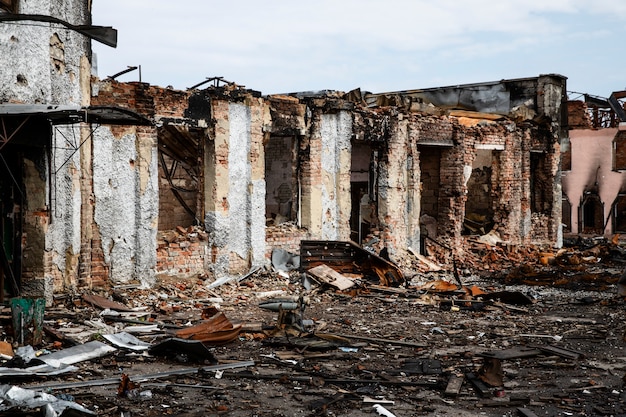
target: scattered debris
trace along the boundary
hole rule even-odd
[[[191,415],[227,413],[236,417],[257,414],[262,407],[280,409],[295,415],[307,406],[312,413],[342,415],[361,406],[363,412],[408,414],[445,414],[453,408],[475,415],[486,408],[498,415],[516,414],[532,416],[534,406],[549,414],[621,415],[626,411],[620,362],[625,326],[618,313],[624,304],[614,291],[623,263],[596,275],[598,263],[578,264],[578,273],[601,278],[613,290],[600,291],[599,278],[578,280],[578,285],[528,285],[511,279],[511,272],[502,270],[499,279],[472,274],[460,259],[458,269],[420,272],[400,286],[387,286],[373,270],[345,266],[360,258],[344,241],[320,251],[324,258],[316,265],[288,270],[288,281],[276,268],[257,271],[246,279],[208,290],[206,282],[162,279],[154,290],[132,287],[116,289],[115,300],[124,300],[123,309],[104,293],[60,300],[45,310],[44,335],[41,346],[22,346],[13,351],[11,332],[5,332],[6,344],[0,344],[0,376],[13,382],[20,376],[26,388],[58,393],[57,399],[79,398],[80,405],[103,416],[160,415],[167,409]],[[565,258],[574,261],[575,250],[524,254],[530,266],[512,267],[527,280],[542,276],[547,269],[563,268]],[[485,266],[518,258],[519,251],[474,242],[472,247],[485,252]],[[324,281],[307,269],[315,269],[331,275],[339,274],[354,285],[344,288]],[[301,273],[311,277],[311,288],[302,287]],[[12,315],[5,309],[3,323],[12,325]],[[413,255],[410,260],[424,269],[424,262]],[[596,242],[590,253],[603,254]],[[344,267],[335,261],[347,254]],[[540,258],[555,258],[544,265]]]
[[[42,392],[9,385],[0,385],[0,411],[6,412],[10,412],[14,415],[20,415],[23,413],[36,412],[40,415],[47,417],[66,416],[74,416],[78,417],[95,415],[95,413],[74,402],[60,399],[50,394]],[[71,410],[71,413],[66,413],[67,410]]]
[[[302,269],[309,270],[321,264],[325,264],[340,273],[360,275],[364,280],[378,281],[380,285],[391,286],[399,286],[405,283],[404,276],[399,267],[377,255],[364,249],[352,242],[330,241],[310,241],[302,240],[300,249],[301,263]]]

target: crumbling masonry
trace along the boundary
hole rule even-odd
[[[44,18],[41,26],[0,21],[0,54],[3,58],[0,95],[0,198],[2,247],[0,251],[0,298],[10,295],[45,296],[50,303],[55,293],[126,283],[153,284],[157,275],[237,277],[265,264],[276,247],[298,253],[301,240],[351,240],[375,251],[385,250],[393,260],[414,252],[446,248],[442,257],[462,257],[464,235],[496,233],[506,246],[535,244],[561,246],[561,207],[560,148],[567,138],[564,77],[555,75],[442,88],[375,94],[358,91],[265,95],[227,82],[200,89],[178,91],[138,82],[125,83],[92,77],[91,35],[71,29],[91,22],[90,2],[40,0],[25,2],[12,0],[0,4],[1,10]]]
[[[129,108],[155,120],[155,128],[142,147],[127,138],[133,128],[106,131],[106,136],[119,142],[119,148],[144,149],[146,181],[159,171],[159,202],[147,198],[148,206],[159,204],[159,239],[140,239],[142,248],[158,255],[155,273],[192,275],[211,271],[217,276],[242,274],[265,263],[275,247],[297,252],[301,239],[350,240],[388,250],[393,259],[424,247],[424,237],[455,249],[448,255],[462,257],[463,235],[496,231],[506,244],[559,246],[561,238],[560,142],[567,131],[563,111],[565,80],[558,75],[438,89],[376,94],[326,92],[263,97],[258,92],[229,85],[183,92],[135,83],[96,81],[92,103],[99,105],[133,104]],[[128,199],[132,192],[119,189],[117,199]],[[96,137],[94,153],[107,142]],[[123,278],[110,269],[110,279]],[[93,227],[102,229],[102,222],[96,219]]]

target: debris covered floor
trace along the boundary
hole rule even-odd
[[[496,246],[473,243],[455,273],[414,259],[401,262],[407,284],[394,287],[342,273],[352,284],[340,290],[341,280],[321,280],[296,270],[259,269],[240,279],[217,286],[200,279],[162,278],[154,289],[144,290],[130,286],[114,288],[108,293],[61,297],[45,310],[43,341],[32,349],[4,344],[0,410],[8,415],[41,415],[46,405],[57,404],[57,415],[142,416],[297,416],[422,416],[434,415],[465,416],[571,416],[626,415],[626,395],[624,391],[624,300],[616,291],[626,255],[618,242],[587,240],[555,253],[505,251]],[[13,341],[11,309],[2,310],[4,340]]]

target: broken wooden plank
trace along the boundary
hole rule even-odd
[[[368,396],[364,396],[362,402],[364,404],[368,404],[366,405],[372,404],[393,405],[395,404],[395,401],[378,398],[372,398]]]
[[[440,388],[440,382],[433,380],[407,381],[395,379],[389,380],[383,378],[379,379],[361,379],[339,378],[324,378],[322,382],[325,384],[344,384],[353,385],[351,384],[368,385],[376,384],[378,385],[406,387],[421,387]],[[236,379],[239,378],[246,379],[269,380],[276,380],[297,382],[304,383],[310,383],[314,377],[307,375],[298,374],[298,375],[282,373],[274,374],[263,374],[248,372],[224,372],[222,378]]]
[[[395,294],[400,294],[404,295],[408,293],[408,290],[403,288],[388,287],[379,285],[368,285],[367,288],[371,290],[375,290],[381,292]]]
[[[472,372],[468,372],[465,376],[480,397],[484,397],[491,396],[491,389],[481,380]]]
[[[436,263],[432,261],[423,255],[419,254],[415,254],[416,258],[421,262],[428,266],[429,270],[429,271],[433,271],[435,272],[443,270],[443,267]]]
[[[541,346],[532,346],[532,347],[540,350],[544,353],[555,355],[561,357],[575,360],[579,360],[584,358],[584,353],[562,347],[558,347],[551,345],[543,345]]]
[[[354,335],[338,334],[338,336],[349,339],[353,339],[360,340],[377,343],[381,343],[393,345],[410,347],[423,348],[428,347],[428,345],[420,343],[410,342],[399,340],[377,338],[362,336]]]
[[[319,280],[324,283],[332,286],[340,290],[344,290],[349,288],[355,285],[354,281],[344,276],[330,267],[324,264],[321,264],[317,266],[308,270],[307,272]]]
[[[413,375],[417,375],[421,374],[428,375],[437,375],[442,373],[441,361],[434,359],[406,359],[401,367],[393,370],[388,370],[387,372],[392,375],[399,374],[403,374],[408,376]]]
[[[542,353],[540,349],[521,347],[515,347],[499,351],[483,352],[477,355],[479,356],[499,359],[502,360],[506,360],[524,358],[540,355]]]
[[[521,417],[539,417],[535,413],[528,409],[523,407],[518,407],[517,410],[518,415]]]
[[[178,369],[150,374],[142,374],[133,376],[131,380],[135,382],[144,382],[156,379],[160,379],[175,376],[181,376],[199,374],[222,370],[253,366],[255,365],[255,361],[242,361],[222,364],[212,365],[200,368],[192,368]],[[119,384],[120,380],[119,375],[117,377],[93,380],[84,380],[76,382],[68,382],[41,384],[31,388],[47,390],[78,388],[93,386],[114,385]]]
[[[449,379],[444,393],[445,397],[455,397],[459,395],[462,385],[464,381],[464,375],[452,374]]]

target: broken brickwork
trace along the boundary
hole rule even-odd
[[[293,253],[299,253],[301,240],[310,240],[310,235],[306,229],[298,227],[292,221],[274,226],[268,226],[266,230],[266,241],[267,245],[266,256],[270,260],[273,249],[283,249]]]
[[[159,232],[157,236],[157,263],[156,268],[158,273],[173,276],[186,277],[204,275],[208,265],[208,254],[207,233],[201,229],[191,227],[187,229],[179,227],[174,230],[163,232]]]
[[[377,250],[385,249],[394,258],[423,247],[425,230],[429,238],[453,249],[448,255],[462,255],[464,234],[497,231],[501,239],[516,246],[533,243],[559,245],[560,198],[556,198],[561,124],[556,103],[545,124],[524,123],[524,118],[540,113],[538,85],[555,89],[548,94],[561,99],[562,79],[549,77],[540,84],[537,79],[522,80],[525,107],[517,106],[513,117],[474,110],[451,111],[397,94],[375,101],[386,105],[369,105],[370,97],[336,92],[309,93],[263,97],[256,92],[231,86],[183,92],[135,83],[100,82],[97,97],[99,105],[124,102],[136,105],[131,109],[154,119],[157,127],[146,131],[146,140],[152,144],[144,159],[152,161],[141,177],[154,187],[157,174],[158,196],[147,203],[156,217],[146,231],[154,234],[154,274],[194,274],[203,269],[215,275],[239,275],[267,262],[276,247],[297,253],[301,240],[357,241]],[[190,241],[174,230],[194,226],[206,231],[206,240]],[[495,83],[490,89],[509,98],[510,107],[522,100]],[[118,141],[134,134],[131,128],[112,129]],[[104,264],[108,265],[106,244],[103,244]],[[103,269],[112,276],[117,272],[107,267]]]
[[[586,104],[582,101],[567,101],[568,117],[568,122],[571,129],[592,129],[593,125]]]

